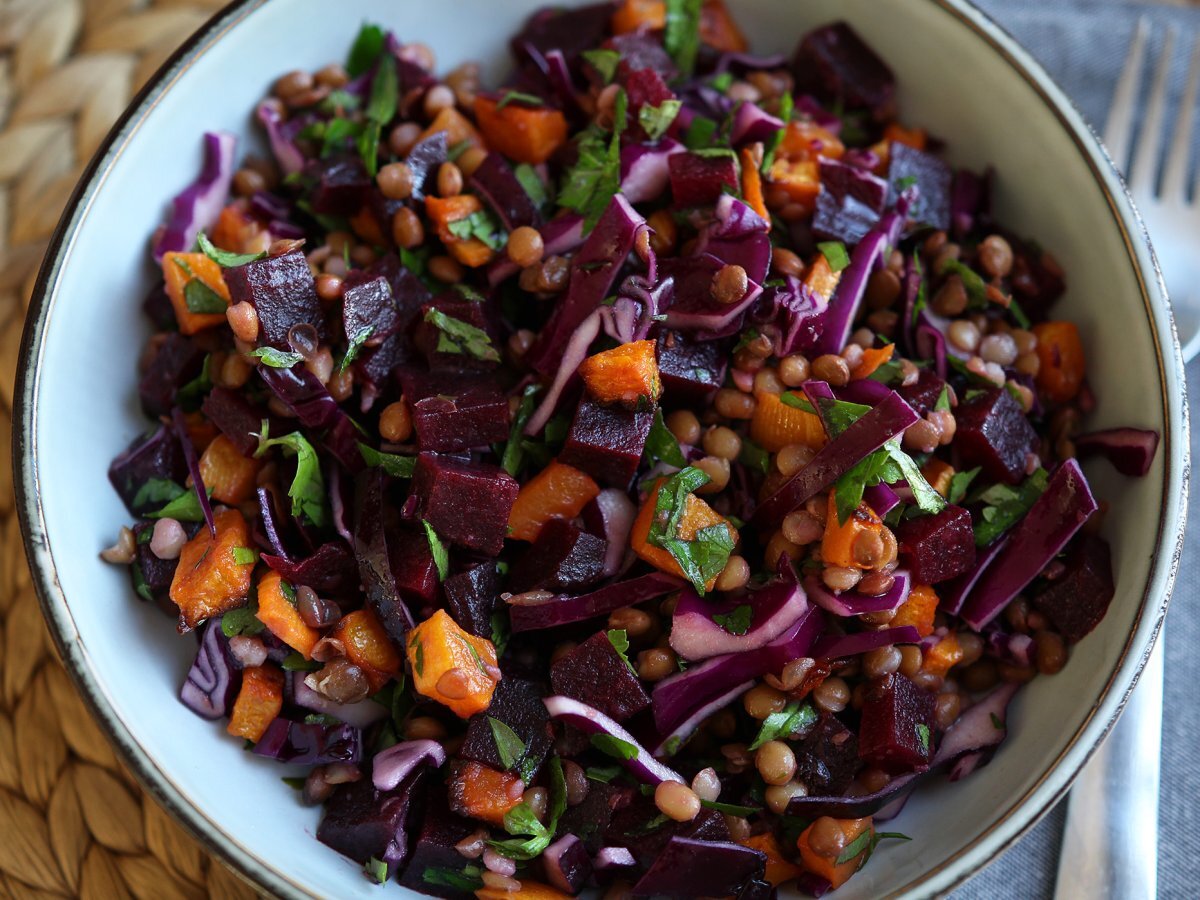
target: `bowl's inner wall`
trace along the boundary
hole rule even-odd
[[[195,644],[175,634],[172,621],[133,595],[126,573],[97,559],[128,517],[105,478],[108,461],[146,426],[136,404],[136,359],[148,330],[138,306],[151,279],[145,243],[170,198],[198,169],[201,131],[222,127],[258,142],[248,113],[278,73],[342,58],[363,19],[379,21],[403,38],[431,44],[444,70],[464,59],[485,60],[492,79],[507,70],[505,41],[537,0],[419,4],[343,0],[334,7],[319,0],[294,0],[262,6],[194,62],[140,125],[95,194],[67,254],[46,331],[39,381],[36,457],[50,547],[89,671],[116,716],[183,798],[268,868],[320,895],[378,897],[353,866],[313,840],[317,811],[300,807],[278,764],[256,759],[214,724],[198,719],[175,700]],[[998,218],[1052,250],[1068,272],[1070,291],[1057,312],[1081,323],[1090,362],[1090,378],[1101,402],[1091,424],[1164,428],[1163,396],[1153,337],[1123,236],[1082,154],[1035,92],[975,34],[935,3],[864,0],[748,0],[731,4],[758,51],[789,51],[805,28],[840,16],[852,21],[898,72],[903,120],[945,139],[954,162],[996,166]],[[1056,678],[1038,679],[1016,704],[1009,741],[992,765],[959,785],[940,784],[920,792],[891,828],[914,836],[912,843],[881,847],[877,858],[839,897],[880,896],[935,869],[988,829],[1055,764],[1115,669],[1135,619],[1156,546],[1163,504],[1163,452],[1149,476],[1137,482],[1118,479],[1104,463],[1087,468],[1098,493],[1114,507],[1104,531],[1113,543],[1119,595],[1108,617]]]

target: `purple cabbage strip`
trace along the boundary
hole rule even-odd
[[[332,716],[347,724],[360,729],[364,729],[390,715],[389,709],[382,704],[369,699],[349,704],[343,704],[330,700],[308,686],[305,682],[302,672],[289,672],[288,676],[290,681],[292,702],[297,706],[318,713]]]
[[[785,122],[766,112],[756,104],[747,102],[740,105],[735,113],[731,130],[730,143],[735,146],[749,142],[764,142],[768,140],[784,127]]]
[[[359,729],[348,724],[322,725],[293,722],[283,718],[275,718],[252,749],[253,754],[281,762],[300,765],[324,765],[334,763],[358,764],[362,756],[362,735]]]
[[[620,165],[621,191],[631,203],[640,203],[657,199],[664,193],[669,183],[668,159],[671,155],[685,151],[685,147],[677,141],[666,138],[653,145],[643,144],[628,145],[621,150]]]
[[[280,533],[280,528],[274,505],[274,497],[266,487],[258,487],[257,494],[260,512],[260,518],[265,536],[277,557],[287,561],[292,560]]]
[[[506,596],[512,631],[516,633],[557,627],[606,615],[617,609],[659,597],[679,589],[684,583],[681,579],[664,573],[655,572],[625,581],[611,584],[584,595],[574,596],[553,595],[546,592],[539,592],[535,595]]]
[[[783,285],[766,286],[759,301],[751,312],[750,317],[756,323],[758,330],[772,341],[773,353],[780,358],[798,352],[811,350],[817,344],[824,315],[828,307],[828,300],[815,292],[800,279],[786,274]]]
[[[257,107],[256,116],[266,129],[271,151],[284,176],[300,172],[306,161],[274,104],[264,101]]]
[[[940,598],[939,607],[948,614],[959,614],[969,594],[993,560],[1008,541],[1008,535],[1003,535],[985,548],[977,550],[974,568],[952,580],[939,592]]]
[[[203,515],[211,536],[215,539],[217,533],[212,509],[200,469],[194,446],[187,431],[182,411],[179,407],[173,407],[172,412],[172,423],[182,449],[187,466]]]
[[[719,602],[701,598],[689,584],[681,593],[672,620],[669,644],[682,659],[697,661],[720,655],[756,650],[775,639],[797,621],[807,611],[808,603],[804,591],[794,579],[777,581],[747,595],[742,595]],[[753,612],[753,623],[741,634],[731,633],[717,621],[717,617],[727,615],[748,601]]]
[[[636,507],[625,491],[614,488],[608,488],[603,490],[583,512],[585,524],[589,524],[589,509],[594,505],[598,528],[590,529],[606,540],[607,545],[603,572],[606,578],[616,575],[620,568],[628,545],[630,532],[637,513]]]
[[[877,648],[894,644],[918,644],[922,638],[914,626],[906,625],[872,631],[843,635],[824,635],[813,644],[810,654],[815,658],[834,659],[863,653]]]
[[[562,255],[572,252],[583,244],[583,218],[575,214],[566,214],[555,218],[539,230],[543,240],[545,256]],[[505,255],[501,255],[488,269],[488,282],[493,287],[520,271],[519,267]]]
[[[535,436],[542,430],[553,415],[563,391],[580,366],[587,357],[587,352],[591,344],[599,334],[603,316],[599,308],[586,318],[571,335],[558,361],[558,367],[552,382],[534,413],[530,417],[525,428],[525,435]]]
[[[892,586],[885,594],[875,597],[864,595],[851,591],[836,593],[829,590],[817,576],[810,576],[804,580],[809,600],[832,614],[843,617],[856,616],[867,613],[897,610],[907,599],[911,589],[911,577],[907,571],[898,570],[894,573],[895,579]]]
[[[900,498],[890,486],[882,482],[864,489],[863,500],[880,518],[884,517],[901,502]]]
[[[376,754],[372,763],[372,782],[378,791],[387,791],[395,789],[405,778],[421,764],[428,763],[434,768],[439,768],[446,762],[446,753],[444,747],[437,741],[424,739],[401,742],[385,749]]]
[[[237,684],[234,677],[236,667],[219,619],[211,619],[203,625],[196,656],[181,687],[180,698],[184,705],[205,719],[217,719],[225,717],[230,711],[237,692]]]
[[[236,137],[226,132],[207,132],[204,136],[204,161],[198,178],[173,199],[170,217],[155,239],[152,250],[155,262],[160,262],[166,252],[189,252],[195,247],[198,233],[215,225],[222,210],[228,200],[230,187],[235,168]]]
[[[727,706],[756,684],[754,678],[736,685],[697,709],[655,745],[652,754],[656,757],[671,755],[696,732],[707,718]]]
[[[551,696],[543,700],[551,718],[560,719],[588,734],[601,734],[618,739],[636,748],[636,755],[631,759],[621,760],[622,764],[639,780],[647,784],[655,785],[667,781],[686,783],[684,779],[668,767],[656,761],[642,745],[619,724],[594,708],[571,698],[563,696]]]
[[[769,236],[769,223],[760,216],[747,204],[729,194],[722,194],[714,206],[714,220],[702,233],[694,255],[707,253],[724,263],[740,265],[746,272],[750,281],[760,284],[766,279],[772,254]]]

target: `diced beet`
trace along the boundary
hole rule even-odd
[[[296,251],[275,257],[270,257],[223,270],[233,303],[248,302],[256,309],[260,325],[260,341],[282,350],[289,350],[288,330],[297,324],[308,324],[314,327],[321,338],[326,338],[325,322],[315,289],[314,279],[303,251]]]
[[[363,470],[356,478],[355,491],[354,550],[368,607],[377,614],[389,636],[398,646],[403,647],[406,634],[414,623],[411,613],[401,599],[392,569],[385,526],[385,512],[387,505],[385,475],[380,467]]]
[[[662,851],[674,836],[712,841],[728,841],[730,837],[723,815],[715,810],[702,808],[696,818],[688,822],[660,821],[663,817],[651,798],[639,794],[626,806],[614,813],[606,834],[606,843],[611,846],[622,846],[628,848],[641,865],[649,865]]]
[[[895,109],[895,84],[893,74],[889,68],[846,22],[838,22],[812,30],[800,42],[793,61],[796,93],[811,93],[828,102],[840,101],[847,108],[867,108],[878,122],[890,119]]]
[[[934,584],[949,580],[970,570],[975,564],[976,550],[971,515],[966,509],[949,503],[940,513],[902,520],[896,532],[902,564],[910,570],[915,584]]]
[[[387,540],[389,561],[396,585],[401,597],[415,609],[434,600],[438,589],[438,573],[428,539],[423,529],[402,527],[388,533]]]
[[[703,155],[690,151],[669,155],[668,165],[672,196],[677,207],[686,207],[711,205],[721,196],[726,187],[736,191],[738,186],[736,162],[733,156],[724,154],[714,155]]]
[[[178,324],[173,305],[166,293],[164,281],[158,280],[143,299],[142,309],[157,331],[171,331],[176,328]]]
[[[633,411],[617,406],[604,406],[585,396],[580,402],[559,459],[563,463],[581,470],[604,484],[621,488],[627,488],[636,471],[642,455],[645,443],[654,420],[654,412],[647,410]]]
[[[379,792],[368,777],[338,786],[331,797],[317,831],[317,839],[338,852],[363,865],[372,858],[390,861],[393,871],[405,863],[413,850],[408,832],[417,805],[418,795],[423,787],[424,768],[417,770],[392,791]]]
[[[858,741],[854,733],[847,728],[833,715],[825,714],[793,747],[797,763],[796,779],[807,786],[810,794],[821,796],[839,796],[849,787],[861,765],[858,753]]]
[[[661,41],[649,31],[640,30],[613,36],[605,43],[604,48],[616,51],[620,57],[618,73],[623,75],[627,71],[651,69],[669,81],[678,73],[674,62],[664,48]]]
[[[373,183],[360,157],[355,155],[324,159],[313,159],[307,162],[302,172],[303,180],[312,184],[309,199],[313,212],[324,215],[347,216],[356,213],[362,206],[365,198]]]
[[[467,866],[472,865],[478,870],[478,864],[464,858],[456,849],[456,845],[475,830],[479,824],[456,815],[449,809],[444,786],[438,782],[428,793],[428,798],[408,864],[401,873],[399,880],[402,885],[422,894],[454,900],[473,897],[473,890],[455,888],[433,875],[434,869],[461,874]]]
[[[368,385],[378,394],[389,381],[391,376],[397,367],[413,360],[413,353],[409,336],[401,331],[385,339],[381,345],[375,348],[367,348],[361,352],[354,365],[356,375],[360,381]]]
[[[447,610],[458,625],[474,635],[491,639],[492,634],[491,618],[499,599],[499,581],[495,563],[490,560],[471,562],[462,571],[447,577],[442,586]]]
[[[356,561],[344,542],[338,540],[324,543],[312,554],[298,561],[291,561],[269,554],[262,554],[263,561],[294,586],[306,585],[322,595],[340,595],[352,592],[357,595],[360,586]]]
[[[568,808],[559,821],[557,835],[574,834],[582,840],[590,853],[594,854],[604,846],[614,813],[628,805],[632,801],[633,791],[606,783],[589,781],[587,793],[582,803]]]
[[[140,584],[134,573],[135,590],[144,600],[167,598],[179,559],[161,559],[150,550],[150,541],[154,526],[153,522],[143,522],[133,527],[136,549],[136,558],[133,565],[141,577]],[[146,596],[147,591],[151,596]]]
[[[777,888],[771,882],[757,878],[746,881],[737,894],[737,900],[774,900],[777,896]]]
[[[579,895],[592,877],[593,867],[591,858],[584,843],[575,835],[567,835],[550,845],[542,856],[542,860],[547,882],[558,889],[572,895]]]
[[[660,375],[664,390],[664,401],[670,403],[688,403],[705,401],[713,395],[723,382],[727,364],[728,354],[721,341],[703,341],[693,340],[678,332],[666,331],[659,337],[657,350]]]
[[[402,371],[401,378],[405,397],[410,406],[419,449],[437,452],[452,452],[487,446],[506,439],[509,432],[509,407],[507,399],[494,380],[475,376],[449,374],[434,375]]]
[[[263,415],[251,405],[242,392],[219,386],[213,388],[204,399],[201,406],[202,412],[233,444],[243,456],[251,456],[257,448],[259,442],[255,436],[261,431]]]
[[[498,683],[487,711],[471,717],[466,736],[459,754],[462,758],[475,761],[499,770],[510,769],[521,774],[526,783],[531,783],[553,745],[553,734],[548,713],[542,699],[544,692],[535,682],[507,675]],[[497,748],[496,740],[490,719],[494,719],[508,726],[524,743],[525,751],[510,767],[506,767]]]
[[[931,368],[920,368],[917,380],[913,385],[902,385],[895,388],[896,392],[922,417],[934,409],[946,385],[945,381]]]
[[[512,565],[507,584],[511,593],[523,593],[536,589],[555,591],[578,591],[595,583],[603,577],[607,543],[604,539],[583,531],[566,519],[552,518],[543,526],[531,547]]]
[[[139,381],[138,392],[143,410],[151,418],[169,414],[175,404],[178,390],[200,374],[205,354],[192,340],[174,332],[167,335]]]
[[[396,277],[398,291],[384,273],[363,281],[346,276],[348,284],[343,295],[343,329],[348,342],[369,330],[370,343],[375,346],[391,335],[407,328],[419,312],[422,305],[430,299],[429,292],[416,276],[404,269],[399,269]]]
[[[436,172],[440,165],[448,160],[448,139],[446,131],[438,131],[415,144],[404,161],[413,175],[412,199],[422,201],[430,184],[429,179],[436,178]]]
[[[910,220],[944,230],[950,227],[950,220],[953,173],[949,166],[939,157],[898,142],[892,142],[890,146],[890,159],[888,171],[890,190],[889,202],[895,203],[907,184],[915,185],[918,191],[916,200],[909,214]]]
[[[1036,439],[1036,434],[1017,402],[1005,388],[994,388],[960,404],[955,411],[957,427],[955,444],[967,466],[981,466],[988,477],[1010,484],[1018,484],[1026,476],[1026,458]]]
[[[1015,295],[1027,312],[1036,316],[1044,314],[1048,307],[1065,292],[1065,283],[1061,268],[1038,246],[1004,230],[1003,236],[1007,238],[1014,251],[1013,269],[1009,279]]]
[[[138,515],[156,511],[167,503],[165,499],[152,499],[152,491],[143,489],[151,479],[170,480],[182,486],[187,476],[187,469],[183,452],[173,430],[161,425],[153,434],[136,438],[110,465],[108,475],[110,482],[132,515]]]
[[[528,59],[535,60],[553,50],[561,51],[568,63],[573,63],[583,51],[596,47],[607,36],[615,5],[609,1],[570,9],[548,6],[532,14],[523,27],[511,40],[510,46],[518,63]]]
[[[868,688],[863,707],[859,735],[859,755],[863,760],[893,775],[904,773],[929,764],[932,757],[932,738],[934,697],[900,673],[891,673],[873,681]]]
[[[539,227],[542,223],[542,216],[537,206],[500,153],[489,153],[471,176],[470,182],[475,191],[494,211],[506,229],[510,231],[520,226]]]
[[[616,721],[622,721],[650,706],[650,699],[635,672],[613,645],[606,632],[600,631],[560,658],[551,667],[551,683],[555,694],[567,696],[593,707]]]
[[[675,95],[658,72],[650,68],[635,69],[623,65],[621,69],[622,82],[628,96],[628,109],[631,116],[630,139],[636,141],[647,140],[649,136],[638,122],[638,111],[644,107],[660,107],[665,101],[674,99]]]
[[[1110,548],[1103,539],[1085,534],[1079,538],[1066,556],[1064,572],[1033,598],[1033,605],[1052,622],[1056,630],[1070,642],[1077,642],[1093,630],[1105,615],[1115,593]]]
[[[749,882],[762,879],[767,859],[765,852],[733,842],[713,843],[674,835],[632,890],[634,896],[679,897],[712,896],[721,897],[740,894],[742,887]]]
[[[441,340],[443,332],[430,322],[423,319],[430,310],[436,309],[449,318],[457,320],[487,333],[492,342],[493,347],[497,346],[496,336],[485,314],[484,303],[438,298],[422,307],[413,335],[413,344],[427,359],[430,370],[435,372],[485,371],[495,368],[497,361],[481,359],[466,352],[450,352],[439,348],[439,344],[446,346]]]
[[[422,451],[418,458],[412,483],[412,496],[416,498],[416,516],[428,522],[441,538],[457,545],[473,549],[490,556],[496,556],[503,548],[511,509],[519,489],[518,483],[503,469],[488,464],[466,462]]]

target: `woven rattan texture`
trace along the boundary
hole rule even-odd
[[[22,323],[40,258],[73,186],[93,152],[134,93],[176,47],[223,3],[215,0],[0,0],[0,896],[19,898],[64,897],[103,898],[254,898],[254,893],[211,858],[140,789],[118,761],[77,695],[56,656],[37,607],[14,513],[11,463],[12,397]]]

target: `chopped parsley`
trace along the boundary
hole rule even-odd
[[[240,635],[252,636],[261,633],[266,626],[257,617],[257,602],[252,598],[247,605],[224,613],[220,620],[220,626],[225,637],[230,638]]]
[[[148,504],[165,503],[174,500],[185,493],[186,489],[170,479],[151,477],[141,485],[135,495],[131,505],[135,508],[140,508]]]
[[[661,408],[656,408],[653,422],[645,443],[644,455],[651,464],[660,462],[680,468],[686,466],[686,460],[673,433],[666,427]]]
[[[424,320],[440,331],[436,347],[436,351],[457,354],[466,354],[480,360],[498,362],[501,357],[492,344],[491,339],[485,331],[459,319],[451,317],[436,308],[431,308],[425,313]]]
[[[427,867],[422,872],[422,878],[425,883],[436,886],[450,888],[463,893],[471,893],[483,887],[482,875],[483,869],[475,864],[467,864],[460,870],[441,867]]]
[[[375,857],[371,857],[364,866],[364,872],[373,880],[379,884],[383,884],[387,882],[390,874],[388,865]]]
[[[242,565],[254,564],[257,560],[257,555],[255,551],[249,547],[237,546],[231,549],[233,558],[235,564]]]
[[[544,208],[550,199],[546,184],[533,166],[527,163],[521,163],[514,167],[513,173],[525,192],[539,209]]]
[[[147,518],[157,519],[164,518],[172,518],[182,522],[201,522],[205,519],[196,490],[186,490],[156,512],[148,513]],[[213,490],[208,487],[207,493],[210,498]]]
[[[395,59],[389,54],[381,54],[371,85],[371,90],[365,111],[367,121],[358,137],[358,148],[369,175],[373,178],[378,171],[378,150],[383,128],[395,115],[399,98],[398,74]]]
[[[488,720],[502,765],[505,770],[513,769],[526,753],[526,745],[510,726],[498,719],[488,716]]]
[[[516,102],[528,106],[535,106],[539,107],[545,105],[544,101],[541,97],[531,94],[514,90],[507,90],[496,105],[497,111],[512,103]]]
[[[564,173],[558,196],[559,205],[583,215],[585,233],[591,230],[620,188],[620,136],[625,124],[628,100],[623,89],[617,95],[615,103],[614,126],[611,136],[607,136],[603,130],[594,124],[584,131],[578,143],[578,155],[576,163]]]
[[[438,574],[439,581],[444,581],[448,575],[449,565],[449,558],[447,549],[430,524],[422,519],[422,523]]]
[[[713,615],[713,621],[730,634],[741,636],[747,633],[752,622],[753,614],[751,606],[747,604],[740,604],[728,613]]]
[[[491,213],[480,208],[466,217],[449,222],[448,229],[453,236],[462,240],[478,239],[490,249],[495,250],[503,249],[506,244],[507,237]]]
[[[985,504],[974,530],[976,546],[981,548],[991,543],[1019,521],[1029,510],[1046,489],[1049,477],[1047,471],[1039,468],[1017,488],[1002,484],[993,485],[978,495],[975,499]]]
[[[582,57],[594,67],[606,85],[611,82],[615,76],[620,60],[620,55],[616,50],[602,49],[591,49],[583,52]]]
[[[264,419],[261,424],[261,433],[258,437],[259,445],[255,452],[255,458],[259,458],[271,447],[280,447],[296,457],[296,471],[288,492],[292,500],[292,515],[303,517],[318,528],[323,527],[327,522],[326,493],[317,453],[307,439],[298,431],[276,438],[269,438],[269,421]]]
[[[748,438],[743,437],[741,450],[738,458],[739,462],[751,469],[759,471],[764,476],[768,474],[770,469],[770,457],[766,450]]]
[[[515,838],[506,840],[488,841],[489,845],[500,854],[512,859],[521,861],[533,859],[542,853],[552,840],[560,818],[566,808],[566,789],[561,760],[556,756],[551,759],[549,766],[551,775],[550,800],[546,825],[540,821],[528,803],[521,803],[504,815],[504,829]]]
[[[811,704],[793,699],[783,710],[771,714],[764,720],[754,741],[747,749],[753,751],[770,741],[780,739],[787,739],[804,731],[816,721],[817,715]]]
[[[948,503],[959,504],[965,497],[970,485],[980,472],[981,468],[977,467],[968,471],[956,472],[951,478],[947,496]]]
[[[682,101],[670,98],[657,107],[646,104],[639,109],[638,116],[639,124],[646,133],[649,140],[656,141],[665,134],[673,123],[682,106]]]
[[[631,760],[637,758],[638,750],[637,745],[605,733],[598,733],[591,736],[590,741],[592,746],[609,756],[621,760]]]
[[[922,747],[923,752],[928,753],[930,748],[931,732],[929,726],[923,723],[916,723],[915,730]]]
[[[203,232],[198,232],[197,239],[199,248],[207,257],[225,268],[240,266],[265,258],[268,254],[264,251],[254,254],[239,254],[219,249],[215,247]]]
[[[845,245],[840,240],[817,243],[817,248],[825,258],[833,272],[839,272],[850,266],[850,257]]]
[[[384,453],[360,442],[358,446],[364,462],[370,467],[381,467],[387,475],[397,478],[411,478],[415,468],[416,458],[397,454]]]
[[[893,839],[907,841],[912,840],[909,836],[896,832],[875,832],[869,827],[848,845],[837,858],[836,865],[842,865],[853,860],[865,851],[865,855],[860,866],[865,864],[875,850],[879,842],[885,839]]]
[[[362,347],[374,332],[375,325],[368,325],[358,330],[354,335],[349,338],[347,349],[338,366],[338,373],[343,372],[357,357]]]
[[[764,175],[769,172],[774,162],[778,149],[786,134],[787,128],[792,118],[794,111],[794,98],[790,91],[785,91],[780,99],[779,110],[779,118],[783,123],[783,127],[777,130],[764,144],[764,155],[761,170]]]
[[[689,77],[694,69],[700,45],[700,23],[703,0],[666,0],[666,22],[664,36],[664,47],[675,63],[682,77]]]
[[[650,543],[670,553],[699,594],[703,596],[707,592],[707,583],[723,570],[735,545],[734,535],[726,524],[720,523],[698,530],[692,540],[683,540],[678,537],[679,524],[685,512],[688,496],[710,480],[708,474],[690,465],[674,475],[663,484],[657,495],[655,512],[648,537]]]
[[[189,264],[184,259],[174,256],[173,261],[188,277],[183,289],[185,304],[189,312],[196,314],[221,314],[225,312],[228,304],[214,289],[196,275]]]
[[[346,64],[347,73],[353,78],[365,73],[382,53],[385,45],[385,32],[381,27],[372,23],[364,23],[355,39],[348,56]]]
[[[630,646],[626,630],[618,630],[614,629],[606,632],[607,637],[614,649],[629,669],[631,671],[635,671],[633,666],[630,662],[627,655]]]
[[[251,351],[248,355],[257,358],[269,367],[276,368],[290,368],[304,360],[303,356],[297,352],[282,351],[270,346],[263,346]]]

